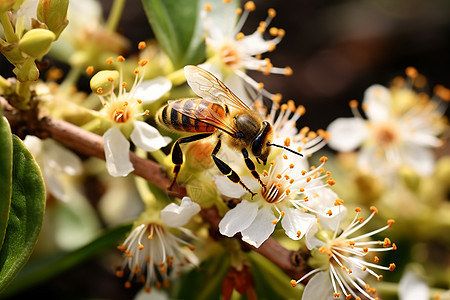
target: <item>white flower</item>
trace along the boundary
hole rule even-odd
[[[314,269],[298,280],[292,280],[291,284],[295,286],[309,276],[314,275],[307,284],[302,295],[302,299],[316,299],[320,300],[343,299],[342,295],[347,299],[355,298],[375,300],[376,289],[371,287],[364,279],[366,275],[372,275],[379,281],[383,276],[376,273],[374,269],[394,271],[395,267],[393,263],[387,267],[376,264],[381,260],[378,256],[373,256],[374,263],[363,260],[366,255],[374,253],[395,250],[396,246],[387,238],[382,241],[369,241],[368,238],[391,227],[394,221],[389,220],[387,225],[367,233],[351,237],[355,232],[363,228],[378,212],[375,207],[371,207],[372,213],[365,221],[359,217],[360,209],[355,209],[356,214],[353,220],[347,228],[340,232],[340,224],[338,223],[331,227],[326,224],[315,223],[311,230],[305,236],[306,245],[312,254],[312,259],[315,263]]]
[[[200,206],[187,197],[183,197],[180,207],[172,203],[161,211],[161,221],[156,219],[142,222],[132,230],[130,234],[118,249],[124,253],[124,260],[120,268],[115,274],[119,277],[124,277],[125,269],[129,269],[129,274],[128,279],[124,285],[129,288],[134,277],[138,282],[144,282],[144,288],[146,292],[150,293],[152,285],[158,288],[169,286],[169,277],[177,274],[177,271],[186,264],[196,264],[196,257],[188,249],[192,251],[194,248],[189,242],[178,237],[174,234],[170,232],[170,228],[176,228],[189,238],[196,238],[189,230],[179,227],[185,225],[193,215],[200,211]]]
[[[420,300],[428,300],[430,297],[430,293],[428,285],[417,276],[414,272],[410,271],[406,271],[403,275],[399,283],[398,293],[400,300],[407,300],[411,299]]]
[[[64,175],[74,176],[80,174],[82,170],[82,164],[79,157],[56,142],[50,139],[42,140],[34,136],[29,135],[25,138],[24,142],[28,149],[33,155],[39,164],[48,190],[55,198],[65,201],[69,200],[64,181],[63,182]]]
[[[352,151],[360,147],[358,162],[358,166],[363,170],[386,176],[402,166],[410,166],[418,173],[425,176],[431,174],[434,169],[435,159],[432,150],[443,143],[437,136],[445,129],[443,116],[445,109],[441,103],[427,98],[423,95],[415,93],[412,89],[403,87],[395,87],[388,89],[380,85],[373,85],[366,90],[362,106],[368,119],[362,118],[357,109],[357,101],[350,102],[355,118],[340,118],[332,122],[327,130],[330,134],[329,146],[339,151]]]
[[[257,70],[267,74],[273,73],[289,75],[293,73],[289,67],[285,68],[278,68],[274,67],[268,58],[264,59],[258,57],[264,53],[269,52],[274,50],[276,46],[282,39],[285,33],[283,29],[272,27],[268,32],[274,37],[266,41],[263,36],[271,21],[275,17],[276,13],[274,9],[269,9],[267,19],[262,21],[256,31],[249,35],[244,35],[241,30],[250,12],[255,10],[255,5],[253,1],[246,2],[243,10],[230,3],[225,3],[216,2],[212,5],[208,3],[204,8],[201,15],[206,33],[206,43],[208,59],[206,63],[202,64],[202,68],[206,69],[215,75],[224,82],[227,86],[231,87],[234,93],[244,101],[248,103],[246,90],[250,89],[258,93],[261,92],[267,97],[271,98],[274,96],[262,88],[263,87],[244,72],[247,70]]]
[[[237,232],[241,232],[244,241],[256,247],[260,246],[273,232],[277,223],[281,220],[281,225],[289,237],[294,240],[301,239],[316,220],[317,215],[332,223],[338,212],[336,205],[337,195],[329,189],[327,185],[335,183],[331,178],[325,184],[322,180],[330,175],[323,168],[326,158],[321,158],[322,164],[310,171],[303,170],[296,168],[294,164],[290,162],[288,155],[295,155],[290,153],[280,156],[270,163],[269,171],[265,171],[260,175],[263,186],[253,179],[243,177],[246,186],[257,194],[250,200],[242,200],[238,205],[227,212],[219,224],[219,230],[221,234],[230,237],[234,236]],[[215,182],[218,189],[223,195],[234,198],[241,198],[249,193],[244,189],[233,183],[224,176],[215,176]]]
[[[170,81],[160,78],[146,82],[142,82],[145,74],[140,74],[139,69],[135,69],[135,80],[130,90],[126,92],[126,83],[122,81],[122,70],[119,71],[118,79],[120,86],[119,91],[116,95],[113,90],[116,85],[115,79],[111,77],[101,79],[110,81],[111,90],[104,93],[101,88],[97,88],[94,92],[98,94],[104,105],[103,113],[112,124],[111,128],[104,133],[103,138],[107,170],[113,177],[126,176],[135,169],[129,160],[129,149],[130,145],[128,139],[123,135],[123,131],[131,130],[130,139],[136,146],[146,151],[155,151],[167,145],[171,141],[170,137],[162,137],[157,129],[145,122],[137,120],[143,115],[147,115],[149,111],[141,112],[139,106],[144,103],[148,104],[159,98],[171,89]],[[103,75],[109,76],[112,71],[100,71],[91,80],[91,86],[93,81],[100,82],[97,78],[102,78]],[[146,59],[139,62],[145,73]],[[124,61],[123,57],[118,57],[118,63]],[[146,97],[142,99],[136,97],[137,94]],[[140,91],[141,85],[144,86],[145,91]],[[153,92],[150,94],[146,93],[149,91]]]

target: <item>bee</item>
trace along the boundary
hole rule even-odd
[[[266,164],[272,146],[280,147],[302,156],[301,154],[283,146],[271,143],[273,136],[273,130],[271,124],[263,119],[258,112],[251,109],[217,78],[207,71],[199,67],[190,65],[184,68],[187,81],[191,88],[200,98],[188,98],[170,101],[157,112],[156,119],[159,124],[173,131],[183,133],[197,133],[192,135],[179,138],[174,144],[172,150],[172,161],[174,165],[173,172],[174,176],[168,187],[169,191],[175,183],[183,162],[183,155],[180,145],[200,140],[216,134],[217,142],[211,154],[214,162],[220,172],[234,183],[238,183],[253,196],[256,194],[247,187],[234,170],[217,156],[223,142],[232,148],[241,152],[244,158],[245,163],[254,178],[265,188],[264,184],[261,180],[254,163],[249,156],[249,152],[255,157],[258,163]]]

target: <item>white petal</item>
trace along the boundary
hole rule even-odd
[[[240,199],[248,193],[248,191],[244,189],[241,185],[233,182],[229,180],[226,176],[220,175],[215,175],[213,178],[214,183],[215,183],[217,188],[221,194],[227,197]],[[257,181],[253,178],[245,176],[242,176],[241,179],[248,188],[253,191],[258,191],[261,187]]]
[[[32,153],[35,158],[40,154],[43,146],[42,144],[42,140],[36,137],[31,135],[27,135],[23,141],[28,150]]]
[[[365,113],[370,121],[383,121],[389,119],[390,112],[391,96],[389,90],[385,87],[381,85],[373,85],[365,91],[363,105],[365,108]]]
[[[65,173],[69,175],[76,175],[81,173],[82,169],[82,163],[80,158],[71,151],[52,140],[47,140],[43,142],[45,154],[45,158],[49,164],[52,168]]]
[[[255,202],[251,202],[244,200],[234,208],[227,212],[220,222],[219,225],[219,230],[221,234],[230,237],[234,236],[238,232],[240,232],[248,227],[253,222],[258,212],[259,203]]]
[[[134,121],[134,128],[130,136],[131,139],[135,145],[144,150],[150,152],[155,151],[167,145],[171,142],[171,138],[162,136],[157,129],[153,127],[145,122],[141,121]]]
[[[315,235],[318,231],[318,225],[317,221],[313,223],[312,224],[308,231],[306,232],[305,237],[305,243],[308,249],[311,250],[316,248],[320,248],[320,247],[325,245],[325,243],[317,238]]]
[[[251,224],[251,225],[244,230],[241,231],[242,235],[242,240],[258,248],[266,241],[273,232],[275,228],[276,224],[271,223],[276,219],[272,211],[271,206],[265,206],[259,210],[256,217]]]
[[[145,291],[145,288],[142,288],[137,294],[134,299],[135,300],[168,300],[170,299],[167,293],[163,289],[159,290],[155,288],[152,288],[150,292]]]
[[[161,76],[151,80],[143,81],[135,91],[134,98],[142,100],[142,104],[149,104],[159,99],[165,94],[171,90],[172,86],[172,82],[165,77]]]
[[[360,118],[339,118],[334,121],[328,126],[327,130],[330,134],[330,139],[328,145],[332,148],[339,151],[351,151],[356,149],[368,136],[368,132],[365,121]]]
[[[189,197],[183,197],[181,204],[179,205],[172,203],[166,206],[161,212],[161,220],[166,224],[171,227],[180,227],[185,225],[190,220],[193,215],[197,214],[200,210],[200,206],[196,203],[192,201]]]
[[[105,132],[103,136],[104,150],[105,150],[106,166],[108,171],[110,175],[115,177],[122,176],[126,176],[135,169],[134,168],[130,161],[129,156],[129,149],[130,145],[127,139],[123,135],[119,129],[115,127],[112,127]]]
[[[328,271],[320,272],[312,277],[310,281],[307,284],[305,288],[302,296],[302,300],[312,300],[310,299],[319,300],[324,300],[343,299],[342,292],[339,298],[333,296],[332,285],[329,272]]]
[[[429,289],[426,283],[419,279],[414,273],[410,271],[406,271],[406,273],[402,277],[399,283],[399,300],[408,300],[412,299],[419,300],[425,300],[429,299]]]
[[[285,216],[281,219],[281,224],[285,231],[286,235],[290,238],[294,240],[298,240],[302,238],[306,232],[310,229],[314,222],[316,224],[316,217],[310,214],[302,212],[297,209],[293,208],[284,208]]]
[[[435,166],[435,158],[432,150],[428,149],[429,148],[422,147],[412,143],[409,143],[404,145],[401,149],[400,154],[405,164],[413,168],[416,172],[422,176],[426,176],[431,175],[434,170]]]
[[[60,176],[62,174],[58,172],[53,172],[55,171],[52,167],[48,166],[47,161],[43,159],[42,164],[42,172],[47,190],[57,199],[59,200],[66,201],[68,200],[68,196],[65,191],[63,182]]]

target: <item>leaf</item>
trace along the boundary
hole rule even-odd
[[[0,185],[0,249],[2,247],[6,231],[11,202],[12,182],[12,138],[10,129],[9,124],[5,118],[0,115]]]
[[[0,292],[12,281],[28,260],[37,241],[42,224],[45,206],[45,189],[43,179],[39,168],[31,154],[23,143],[18,137],[14,136],[12,140],[13,144],[12,192],[10,210],[4,243],[0,253]]]
[[[161,47],[171,60],[176,70],[188,64],[196,64],[202,61],[205,57],[205,45],[203,39],[204,30],[200,18],[200,12],[203,7],[203,0],[185,0],[181,2],[178,0],[142,0],[143,6],[149,20],[150,24]]]
[[[16,279],[6,290],[2,295],[9,296],[23,291],[44,282],[57,275],[69,269],[86,260],[107,250],[112,249],[117,245],[119,240],[123,238],[126,233],[131,229],[131,224],[125,224],[106,231],[99,237],[87,245],[71,252],[62,252],[50,255],[46,257],[29,263],[19,274]]]

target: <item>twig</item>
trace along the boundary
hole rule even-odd
[[[22,126],[26,126],[30,133],[42,138],[50,137],[57,141],[74,150],[85,155],[105,159],[102,137],[65,121],[48,116],[39,119],[35,113],[35,116],[28,114],[24,120],[23,114],[21,114],[4,99],[0,97],[0,101],[3,108],[3,112],[9,121],[13,130]],[[293,278],[301,278],[306,272],[304,261],[303,257],[297,252],[291,251],[285,248],[272,238],[270,238],[258,248],[253,247],[246,244],[246,247],[251,249],[259,253],[277,265],[287,274]],[[139,157],[134,153],[130,151],[130,160],[135,169],[134,173],[165,191],[170,180],[162,171],[160,166],[153,161]],[[220,221],[220,217],[214,207],[207,209],[202,209],[201,214],[205,220],[209,223],[214,231],[218,233],[218,225]],[[187,195],[186,189],[182,186],[175,184],[170,194],[180,198]]]

